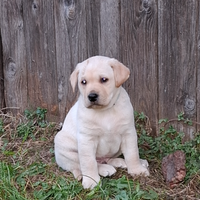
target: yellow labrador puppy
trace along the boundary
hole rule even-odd
[[[146,160],[139,159],[137,140],[137,136],[134,123],[134,112],[128,95],[124,88],[121,85],[129,78],[130,70],[117,60],[111,58],[100,56],[96,56],[88,59],[79,64],[71,75],[70,80],[74,92],[77,82],[80,91],[80,95],[78,100],[68,113],[65,120],[61,131],[55,136],[55,156],[57,164],[62,168],[73,173],[74,177],[80,180],[82,177],[82,184],[84,188],[92,188],[97,185],[100,180],[100,176],[110,176],[116,172],[116,167],[128,168],[128,173],[134,176],[140,174],[149,175],[148,164]],[[117,157],[121,154],[124,154],[124,159]]]

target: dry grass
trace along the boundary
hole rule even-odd
[[[33,191],[37,187],[33,186],[36,182],[46,182],[50,184],[55,181],[55,177],[64,177],[72,181],[74,180],[71,174],[63,171],[59,169],[55,162],[54,158],[53,149],[53,143],[54,137],[60,128],[60,125],[55,123],[48,123],[45,128],[39,127],[36,122],[32,137],[28,137],[23,143],[21,136],[20,138],[17,132],[17,127],[22,123],[28,123],[28,120],[23,116],[19,114],[16,116],[12,115],[12,113],[6,113],[1,112],[0,117],[3,125],[0,130],[4,130],[0,135],[0,160],[15,166],[18,166],[21,170],[23,172],[35,163],[43,163],[45,166],[45,172],[36,174],[27,178],[24,186],[24,190],[28,195],[28,197],[33,198]],[[158,199],[185,199],[192,200],[200,198],[200,175],[198,174],[194,175],[188,182],[179,184],[176,188],[170,189],[166,184],[162,174],[161,167],[161,160],[154,160],[150,162],[150,170],[151,176],[147,178],[138,177],[133,180],[140,183],[140,189],[146,191],[151,190],[155,191],[158,195]],[[125,175],[129,180],[133,179],[127,174],[126,170],[118,169],[117,173],[110,179],[117,179]],[[81,192],[77,197],[71,199],[82,199],[90,191]],[[147,129],[150,130],[149,123],[147,120]],[[14,184],[18,189],[19,187],[15,182]],[[37,189],[40,189],[41,185],[38,185]]]

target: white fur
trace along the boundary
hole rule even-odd
[[[72,172],[75,178],[79,180],[82,178],[82,184],[84,188],[92,188],[97,185],[100,180],[100,176],[110,176],[116,172],[115,166],[116,167],[128,168],[128,173],[134,176],[140,174],[149,175],[148,166],[148,162],[139,159],[136,130],[135,130],[133,110],[127,91],[120,85],[127,80],[130,72],[124,65],[115,59],[99,56],[95,56],[77,65],[77,66],[70,78],[73,89],[74,90],[77,83],[80,91],[80,95],[78,100],[68,113],[65,120],[61,131],[58,132],[55,138],[55,155],[57,164],[65,170]],[[92,93],[98,94],[98,101],[92,102],[88,99],[88,95]],[[120,154],[123,154],[125,159],[117,158]],[[108,82],[101,82],[102,78],[107,78]],[[85,85],[80,82],[85,79],[87,83]]]

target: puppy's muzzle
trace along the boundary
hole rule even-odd
[[[98,98],[99,95],[95,93],[90,93],[88,96],[89,101],[92,102],[96,102]]]

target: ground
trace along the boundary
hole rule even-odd
[[[142,157],[149,161],[150,176],[146,178],[142,177],[132,177],[128,175],[125,169],[118,169],[116,174],[110,178],[101,178],[101,184],[91,191],[83,189],[81,183],[75,180],[71,173],[62,170],[55,164],[53,141],[55,135],[62,126],[57,123],[47,122],[45,119],[46,110],[38,108],[34,111],[25,111],[24,115],[19,114],[15,116],[10,112],[1,112],[0,117],[0,199],[17,199],[21,200],[44,199],[96,199],[200,199],[200,173],[198,164],[200,160],[199,148],[200,138],[198,133],[196,140],[184,146],[180,146],[180,140],[179,133],[171,127],[161,133],[162,137],[155,138],[151,136],[151,129],[148,118],[142,113],[135,113],[136,119],[136,125],[139,138],[140,153]],[[169,150],[166,149],[172,144],[171,140],[175,141],[175,148],[179,149],[184,148],[187,156],[193,158],[196,162],[189,160],[187,162],[187,174],[185,180],[173,189],[169,188],[164,179],[162,174],[161,167],[162,157],[166,154],[173,150],[174,146],[170,146]],[[168,146],[166,141],[169,142]]]

